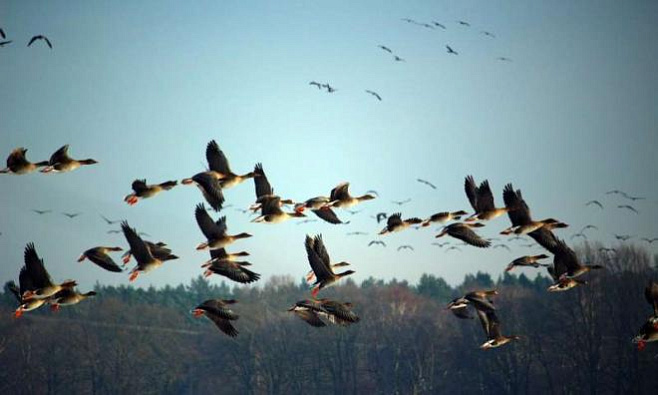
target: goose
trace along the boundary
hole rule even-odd
[[[108,254],[110,252],[122,251],[122,247],[105,247],[101,246],[89,249],[83,252],[80,256],[77,261],[82,262],[87,259],[104,269],[111,272],[121,272],[124,270],[118,266]]]
[[[21,274],[25,272],[24,276],[26,284],[25,291],[21,290],[22,294],[22,299],[26,301],[30,299],[47,299],[58,292],[64,289],[70,289],[77,286],[77,282],[73,280],[68,280],[60,284],[53,283],[52,279],[46,269],[43,261],[38,255],[33,243],[28,243],[24,252],[24,260],[25,264],[24,269],[21,270]],[[19,283],[23,283],[19,275]]]
[[[457,221],[461,220],[462,216],[469,214],[461,209],[460,211],[450,212],[441,212],[434,214],[427,219],[422,222],[421,226],[424,227],[430,226],[430,224],[435,223],[442,224],[449,221]]]
[[[480,223],[475,223],[457,222],[444,227],[443,230],[434,238],[439,238],[448,235],[463,241],[470,245],[481,248],[486,248],[490,246],[491,242],[482,238],[474,232],[472,228],[484,227],[484,225]]]
[[[131,186],[134,192],[128,195],[123,200],[128,204],[132,206],[136,204],[140,199],[144,199],[152,197],[160,193],[161,192],[170,190],[177,185],[177,181],[168,181],[158,184],[154,184],[148,185],[145,179],[138,179],[134,180]]]
[[[220,331],[231,337],[236,337],[239,333],[233,325],[231,321],[237,320],[240,317],[230,309],[230,305],[237,303],[237,301],[232,299],[225,300],[223,299],[211,299],[205,301],[192,310],[192,313],[195,318],[205,316],[213,322]]]
[[[473,177],[469,175],[465,180],[465,191],[468,199],[475,213],[464,221],[469,222],[479,220],[483,220],[485,221],[494,219],[509,211],[508,207],[501,208],[495,208],[494,199],[488,180],[484,180],[477,188]]]
[[[413,225],[422,223],[423,221],[420,219],[415,217],[402,220],[401,213],[394,213],[388,217],[387,224],[383,230],[379,232],[379,236],[380,235],[403,231]]]
[[[375,199],[375,197],[371,194],[365,194],[361,196],[356,197],[352,197],[349,192],[349,182],[343,182],[332,189],[329,197],[330,201],[327,205],[328,207],[345,208],[350,208],[362,202]]]
[[[67,144],[58,149],[55,153],[52,154],[48,162],[48,165],[39,171],[43,173],[48,173],[52,172],[57,173],[69,172],[75,170],[84,165],[91,165],[99,163],[93,159],[76,160],[71,158],[68,154],[69,145]]]
[[[550,266],[537,261],[548,258],[549,256],[545,254],[540,254],[536,255],[525,256],[518,258],[514,259],[507,267],[504,271],[510,271],[517,267],[531,267],[538,268],[541,266]]]
[[[248,233],[241,233],[234,235],[227,235],[226,216],[220,217],[215,223],[212,219],[201,202],[196,206],[195,213],[195,218],[200,229],[208,241],[201,243],[197,246],[197,250],[212,249],[216,249],[223,248],[233,243],[238,240],[252,237],[252,235]]]
[[[313,238],[307,235],[305,241],[305,246],[307,253],[307,257],[312,270],[315,275],[316,279],[312,289],[312,296],[315,298],[321,289],[328,287],[335,284],[341,279],[356,272],[352,270],[348,270],[341,273],[336,273],[333,271],[329,256],[321,235],[318,235]],[[349,262],[340,262],[345,266],[344,264]]]
[[[517,235],[525,235],[541,228],[545,228],[549,230],[568,227],[567,224],[552,218],[536,221],[532,220],[529,208],[522,196],[520,190],[514,190],[512,184],[508,184],[504,187],[503,198],[510,219],[514,218],[512,227],[502,231],[501,234],[506,235],[513,233]]]
[[[520,339],[520,336],[514,335],[506,336],[501,333],[500,322],[494,310],[482,310],[476,308],[477,313],[488,340],[480,346],[481,349],[486,350],[502,346],[512,341]]]
[[[133,228],[131,228],[127,221],[122,221],[121,228],[130,247],[130,253],[135,259],[137,263],[130,273],[129,279],[130,283],[136,280],[140,273],[146,273],[160,267],[165,260],[156,256],[145,242],[141,238]]]
[[[47,166],[49,162],[47,161],[42,161],[34,163],[27,160],[26,155],[27,149],[20,147],[13,150],[8,157],[6,163],[7,168],[0,170],[0,174],[8,174],[22,175],[31,173],[37,169],[37,168]]]
[[[72,288],[64,289],[60,291],[51,297],[49,301],[52,311],[58,311],[60,308],[60,306],[68,306],[80,303],[90,297],[96,296],[98,294],[94,291],[90,291],[85,293],[80,293]]]

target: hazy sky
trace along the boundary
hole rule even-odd
[[[478,182],[488,177],[500,206],[505,182],[521,189],[536,218],[556,217],[573,225],[558,234],[565,239],[590,222],[601,229],[590,233],[591,238],[613,243],[612,233],[633,234],[637,238],[658,236],[658,186],[656,182],[658,135],[658,3],[654,1],[444,1],[354,2],[140,1],[136,2],[82,1],[24,2],[0,1],[0,26],[14,42],[0,49],[0,150],[3,160],[14,147],[27,146],[29,159],[41,161],[66,142],[74,158],[95,158],[100,164],[67,174],[15,176],[0,175],[0,277],[17,279],[25,243],[34,241],[55,281],[76,277],[84,290],[94,283],[126,284],[128,274],[108,273],[90,263],[75,262],[82,250],[99,245],[127,245],[122,235],[106,234],[110,228],[99,217],[127,218],[132,226],[168,243],[181,258],[136,280],[138,286],[186,283],[201,273],[206,254],[194,249],[204,239],[193,218],[194,206],[203,200],[197,188],[182,186],[130,208],[122,201],[135,177],[157,182],[188,177],[203,169],[205,144],[214,138],[227,155],[235,172],[246,173],[261,161],[277,194],[300,200],[327,193],[339,182],[350,181],[353,195],[376,189],[381,199],[362,204],[360,214],[338,213],[352,224],[338,227],[321,222],[299,225],[292,221],[276,225],[253,224],[234,207],[246,208],[254,199],[253,181],[225,192],[230,233],[249,232],[255,236],[230,249],[250,251],[254,270],[264,275],[287,274],[300,278],[309,269],[303,244],[305,233],[323,233],[331,258],[353,262],[356,281],[369,276],[415,280],[429,272],[457,284],[466,273],[484,270],[497,277],[511,259],[541,250],[517,247],[511,251],[462,247],[463,252],[446,252],[432,245],[437,227],[385,236],[386,248],[366,246],[381,227],[370,216],[380,211],[397,212],[391,200],[413,199],[401,208],[403,215],[425,217],[437,211],[470,209],[463,190],[463,177],[472,173]],[[641,215],[616,208],[627,201],[603,194],[614,187],[649,199],[634,203]],[[491,237],[510,224],[506,217],[490,222],[482,233]],[[400,18],[442,22],[448,29],[429,29],[404,22]],[[330,95],[307,84],[312,80],[331,83],[338,91]],[[50,51],[42,41],[26,48],[31,35],[48,35],[55,48]],[[407,62],[394,62],[391,55],[376,47],[383,43]],[[603,211],[583,205],[596,197],[607,207]],[[416,182],[419,176],[439,186],[436,191]],[[402,244],[413,244],[416,252],[395,252]],[[63,211],[84,213],[71,221],[59,213]],[[380,93],[381,103],[363,92],[366,88]],[[53,209],[53,214],[39,216],[30,209]],[[367,231],[370,236],[345,236],[350,231]],[[457,57],[446,53],[446,43],[460,53]],[[467,20],[472,27],[459,26],[456,20]],[[480,33],[484,30],[495,33],[495,39]],[[510,57],[514,62],[500,62],[499,56]]]

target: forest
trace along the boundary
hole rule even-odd
[[[507,273],[496,280],[484,272],[465,276],[462,284],[452,287],[436,275],[425,274],[416,285],[404,281],[368,279],[359,284],[348,280],[323,292],[327,298],[352,302],[361,322],[348,326],[311,327],[286,310],[297,301],[310,297],[308,287],[300,278],[272,277],[255,286],[230,286],[215,279],[198,278],[185,285],[143,289],[96,285],[97,297],[55,313],[44,307],[17,319],[11,318],[17,302],[6,289],[0,303],[0,359],[4,368],[0,372],[1,393],[57,394],[62,393],[103,394],[130,393],[230,393],[249,394],[354,393],[401,394],[456,393],[514,394],[613,393],[655,393],[658,383],[658,343],[651,343],[641,352],[631,340],[652,312],[642,293],[649,280],[658,278],[657,258],[645,248],[629,244],[619,246],[614,254],[600,250],[600,244],[581,245],[577,251],[584,262],[603,265],[606,269],[588,274],[588,284],[563,293],[545,292],[551,282],[542,269],[535,278]],[[478,346],[486,339],[478,319],[457,320],[445,306],[452,298],[475,289],[498,289],[495,301],[504,334],[517,334],[522,338],[501,348],[483,351]],[[239,300],[233,310],[241,316],[234,324],[240,333],[235,339],[224,335],[207,319],[195,319],[189,311],[204,300],[219,297]]]

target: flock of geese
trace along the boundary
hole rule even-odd
[[[520,257],[509,263],[505,270],[510,271],[517,267],[546,268],[553,282],[548,288],[548,292],[563,292],[588,283],[583,278],[589,272],[602,269],[601,265],[588,265],[581,262],[575,252],[553,232],[569,225],[553,218],[534,219],[521,191],[508,184],[503,189],[503,206],[497,206],[489,183],[486,179],[478,185],[472,176],[466,176],[464,186],[465,194],[473,210],[472,215],[463,210],[438,212],[421,219],[416,217],[404,218],[400,212],[387,216],[384,212],[375,216],[378,222],[386,220],[385,226],[378,234],[382,236],[404,231],[410,228],[423,229],[433,224],[444,225],[435,238],[450,236],[478,249],[491,247],[491,241],[480,236],[476,230],[507,214],[512,225],[499,232],[502,236],[517,237],[528,236],[547,253]],[[378,197],[376,190],[354,197],[349,190],[350,183],[344,182],[331,189],[329,196],[319,195],[300,202],[276,195],[260,162],[255,165],[253,171],[242,174],[233,172],[225,155],[214,139],[206,145],[207,169],[181,181],[182,185],[196,185],[213,212],[221,212],[225,201],[223,191],[253,179],[255,190],[255,202],[247,209],[257,215],[251,222],[273,224],[306,218],[309,211],[323,221],[333,224],[348,224],[339,218],[337,210],[347,210]],[[317,297],[321,291],[356,271],[341,269],[352,265],[346,261],[331,260],[322,235],[307,235],[304,242],[310,269],[305,278],[311,289],[311,298],[297,302],[288,310],[311,326],[320,327],[330,324],[346,326],[359,321],[351,303]],[[201,265],[204,276],[219,275],[239,283],[246,284],[258,281],[261,275],[252,270],[248,251],[230,252],[226,249],[253,235],[245,232],[229,233],[226,215],[214,219],[204,203],[199,203],[194,210],[196,222],[204,238],[195,249],[209,252],[209,259]],[[29,243],[24,250],[24,265],[19,272],[19,285],[10,280],[6,285],[15,295],[19,305],[13,314],[17,317],[47,304],[54,310],[79,303],[92,296],[94,292],[78,292],[76,280],[68,280],[58,283],[51,278],[33,243]],[[472,291],[450,302],[447,307],[457,317],[464,319],[475,318],[468,311],[474,309],[481,322],[486,336],[482,349],[499,347],[520,337],[502,334],[500,321],[492,297],[499,293],[494,290]],[[134,281],[141,275],[161,267],[166,261],[179,259],[165,243],[149,241],[126,221],[114,221],[103,217],[108,224],[119,222],[128,247],[121,257],[124,266],[134,258],[136,264],[129,273],[129,281]],[[98,163],[93,159],[73,159],[68,153],[69,146],[65,145],[53,153],[49,160],[33,163],[26,158],[26,148],[16,148],[9,155],[6,168],[0,172],[21,175],[39,171],[43,173],[64,173]],[[236,300],[208,299],[192,310],[194,317],[207,316],[223,333],[233,337],[239,334],[233,323],[240,317],[233,309]],[[132,182],[132,192],[123,199],[130,206],[171,190],[179,184],[175,179],[149,185],[144,178]],[[641,350],[647,342],[658,340],[658,284],[652,282],[647,288],[645,294],[654,311],[635,339]],[[125,269],[111,257],[112,253],[124,251],[120,246],[96,246],[83,252],[77,261],[89,260],[106,271],[121,273]],[[403,245],[398,250],[413,250],[413,246]],[[386,243],[374,239],[369,245]],[[418,179],[422,183],[435,188],[430,182]],[[543,262],[549,258],[552,253],[553,263]],[[396,202],[402,206],[407,201]]]

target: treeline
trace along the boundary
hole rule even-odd
[[[0,390],[4,393],[54,394],[181,393],[297,394],[308,393],[378,393],[382,394],[463,393],[511,394],[524,393],[654,393],[658,385],[658,343],[650,343],[644,352],[638,352],[631,340],[652,311],[642,296],[648,280],[658,278],[656,263],[647,250],[632,245],[619,248],[616,255],[599,252],[598,246],[586,245],[578,251],[584,262],[603,264],[607,269],[589,275],[589,284],[564,293],[547,294],[548,278],[505,275],[495,280],[485,273],[466,276],[462,285],[452,288],[442,278],[425,274],[416,286],[400,280],[387,282],[370,278],[358,285],[350,281],[322,292],[325,296],[352,303],[362,321],[349,327],[312,328],[286,311],[295,301],[309,297],[308,286],[290,277],[273,277],[258,287],[235,287],[199,278],[184,286],[142,289],[96,285],[97,297],[53,314],[46,307],[17,319],[10,318],[16,301],[6,290],[0,304]],[[523,339],[495,350],[483,351],[477,347],[486,339],[478,320],[459,320],[444,308],[449,300],[471,289],[496,288],[501,293],[495,300],[504,333],[521,335]],[[207,319],[194,319],[189,312],[201,301],[218,297],[238,299],[234,309],[241,317],[235,324],[240,333],[235,340],[223,335]]]

